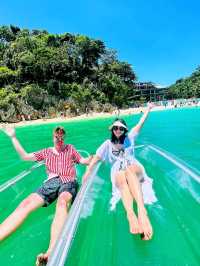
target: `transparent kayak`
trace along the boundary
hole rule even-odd
[[[153,187],[158,199],[156,203],[146,206],[154,229],[154,235],[152,241],[143,241],[137,236],[130,234],[125,212],[120,201],[115,211],[110,211],[109,204],[111,193],[110,170],[107,165],[101,164],[99,169],[94,173],[90,184],[83,191],[77,202],[72,208],[63,232],[51,257],[48,265],[86,266],[122,266],[161,265],[194,266],[199,265],[200,257],[199,249],[200,235],[199,225],[200,209],[200,176],[197,170],[159,147],[154,145],[142,145],[136,151],[136,157],[144,166],[148,174],[154,181]],[[13,234],[0,244],[0,251],[1,265],[34,265],[36,256],[47,249],[49,240],[50,228],[55,209],[55,203],[47,208],[41,208],[32,213],[22,226]],[[45,175],[44,165],[33,164],[17,175],[0,184],[0,197],[1,221],[10,214],[10,213],[19,203],[23,199],[40,185]],[[83,175],[84,167],[78,166],[78,180]]]

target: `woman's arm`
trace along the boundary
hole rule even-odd
[[[101,158],[99,156],[95,155],[94,156],[91,161],[89,165],[86,170],[86,171],[83,176],[82,179],[82,183],[85,183],[92,171],[94,167],[99,160],[101,160]]]
[[[90,157],[85,158],[81,157],[80,162],[80,163],[85,165],[89,165],[93,157],[93,155],[88,156]]]
[[[23,160],[34,161],[36,160],[34,154],[32,153],[27,153],[22,146],[19,141],[16,137],[15,130],[14,128],[8,128],[4,129],[4,132],[9,136],[12,141],[14,147],[20,156]]]
[[[82,178],[82,183],[84,183],[88,178],[97,162],[100,160],[104,161],[105,160],[108,148],[109,142],[107,139],[106,141],[102,143],[104,144],[100,144],[102,145],[97,149],[96,153],[93,157],[88,167],[87,168],[85,173]]]
[[[146,110],[136,126],[131,129],[130,133],[136,135],[138,134],[142,127],[144,123],[147,118],[150,111],[154,106],[154,105],[150,103],[151,104],[148,104],[147,110]]]

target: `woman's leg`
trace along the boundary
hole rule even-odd
[[[125,176],[125,172],[123,171],[117,171],[115,175],[115,179],[116,185],[120,191],[123,204],[127,214],[127,218],[129,223],[130,231],[133,234],[141,233],[141,232],[138,221],[133,209],[133,198],[128,187],[128,185]]]
[[[7,237],[9,235],[19,227],[30,213],[34,210],[40,207],[44,204],[44,200],[36,193],[31,193],[27,198],[22,201],[19,205],[4,221],[0,226],[0,241]]]
[[[143,239],[146,240],[152,239],[153,231],[149,218],[148,218],[146,209],[144,205],[143,197],[140,183],[136,173],[138,172],[138,166],[136,165],[131,165],[127,168],[126,173],[126,177],[128,184],[128,186],[132,195],[135,199],[137,204],[138,212],[138,221],[141,227],[142,231],[144,235]]]

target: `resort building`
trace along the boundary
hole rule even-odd
[[[139,83],[135,83],[134,95],[131,98],[135,101],[145,101],[143,102],[152,101],[162,101],[167,99],[168,88],[165,87],[160,85],[155,84],[151,82],[137,82]]]

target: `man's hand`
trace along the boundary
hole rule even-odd
[[[34,153],[27,153],[22,146],[17,138],[16,139],[15,128],[13,127],[7,127],[3,129],[6,134],[12,139],[12,143],[14,147],[22,159],[28,161],[35,161],[36,159]]]

